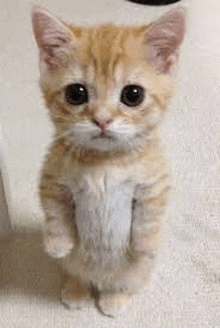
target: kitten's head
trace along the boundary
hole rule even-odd
[[[36,41],[40,51],[40,61],[41,87],[58,135],[64,136],[78,148],[94,150],[104,152],[125,151],[140,146],[151,134],[161,120],[174,90],[176,82],[176,70],[179,48],[183,40],[185,29],[185,10],[179,8],[171,11],[157,21],[147,26],[117,26],[109,24],[89,27],[71,26],[54,17],[51,13],[39,7],[35,7],[32,14],[33,26]]]

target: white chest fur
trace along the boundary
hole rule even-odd
[[[84,169],[69,185],[73,195],[76,207],[75,218],[79,236],[82,242],[90,247],[95,251],[116,253],[120,250],[124,249],[128,246],[130,238],[130,233],[132,217],[132,202],[135,184],[132,178],[131,172],[124,172],[116,168],[102,169]]]

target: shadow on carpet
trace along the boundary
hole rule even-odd
[[[42,245],[42,234],[40,230],[35,228],[29,230],[20,228],[19,231],[15,232],[12,241],[5,241],[0,243],[0,298],[5,294],[9,295],[18,294],[34,296],[49,300],[52,302],[59,302],[60,296],[60,292],[62,281],[62,273],[57,263],[51,259],[44,253]]]

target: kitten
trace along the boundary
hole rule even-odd
[[[61,293],[63,302],[74,309],[92,304],[91,289],[98,291],[98,307],[105,315],[112,315],[147,284],[153,261],[162,241],[162,219],[170,191],[169,170],[160,141],[158,128],[167,109],[168,102],[175,89],[179,48],[183,40],[185,29],[185,10],[181,8],[174,9],[152,24],[144,26],[118,26],[110,24],[95,26],[74,26],[67,24],[56,18],[48,11],[37,6],[33,10],[32,17],[34,34],[40,53],[40,84],[56,133],[47,155],[42,169],[39,189],[42,206],[46,217],[44,237],[45,250],[50,256],[58,259],[70,277]]]

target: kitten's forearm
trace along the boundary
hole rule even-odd
[[[163,173],[156,181],[149,186],[144,187],[142,186],[137,192],[138,197],[134,200],[133,213],[133,219],[131,239],[131,245],[134,250],[142,253],[157,250],[160,246],[162,239],[162,220],[167,203],[169,198],[170,188],[169,173]]]
[[[75,245],[76,241],[76,233],[74,225],[74,204],[72,201],[71,196],[68,190],[65,186],[61,185],[56,182],[56,178],[51,174],[45,172],[42,175],[40,186],[40,193],[41,203],[44,210],[45,215],[45,219],[44,242],[46,251],[53,257],[62,257],[66,256]]]

